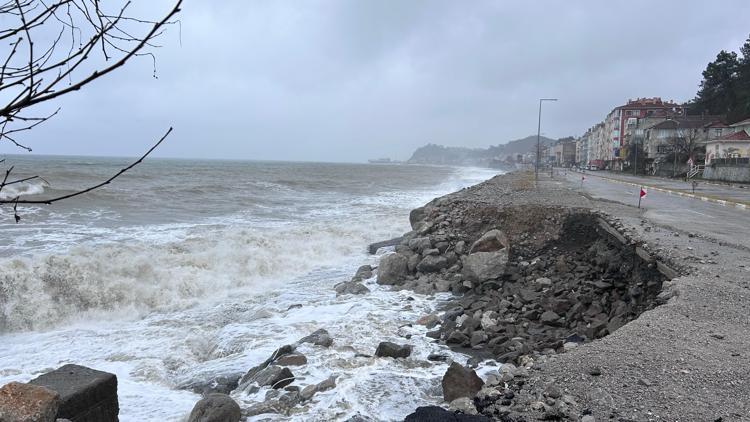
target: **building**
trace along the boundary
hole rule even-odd
[[[645,128],[634,131],[634,140],[643,146],[644,158],[650,168],[655,169],[671,155],[676,141],[691,144],[696,150],[711,138],[720,136],[730,130],[730,127],[723,122],[725,116],[709,115],[696,115],[694,116],[682,116],[664,119],[656,123],[651,124]],[[700,157],[692,157],[697,161]]]
[[[713,160],[720,159],[747,158],[750,157],[750,134],[744,129],[739,131],[725,134],[717,138],[712,139],[706,142],[706,147],[705,164],[709,165]]]
[[[605,120],[605,134],[611,142],[612,154],[608,164],[609,168],[613,169],[622,170],[624,162],[628,157],[628,146],[627,142],[635,139],[636,131],[643,128],[651,121],[656,121],[684,115],[684,107],[672,101],[664,101],[659,97],[639,98],[635,100],[630,100],[624,105],[617,107],[610,112]]]
[[[591,128],[585,134],[576,140],[576,153],[575,162],[577,166],[582,167],[587,167],[589,163],[589,141],[591,134]]]
[[[576,162],[576,143],[573,137],[564,138],[558,139],[552,147],[554,158],[554,164],[558,166],[569,167],[573,166]]]

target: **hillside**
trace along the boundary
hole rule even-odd
[[[514,158],[518,154],[524,154],[533,151],[536,145],[537,137],[533,135],[528,137],[485,148],[448,147],[434,144],[429,144],[419,148],[414,152],[407,162],[417,164],[433,164],[479,166],[496,167],[509,156]],[[545,145],[553,144],[555,140],[542,136],[539,141]]]

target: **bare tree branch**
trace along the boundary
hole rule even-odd
[[[163,142],[172,131],[172,126],[167,131],[148,151],[135,161],[115,174],[105,181],[90,187],[68,194],[52,198],[39,200],[21,200],[17,197],[11,200],[4,200],[0,199],[0,204],[5,204],[9,203],[18,204],[44,204],[49,205],[55,202],[75,197],[89,192],[107,185],[120,176],[140,163],[155,149]],[[4,181],[0,188],[6,185]],[[9,173],[6,173],[6,180]]]
[[[154,41],[162,35],[167,26],[180,22],[173,20],[181,7],[184,0],[175,0],[170,9],[158,19],[143,18],[130,13],[131,0],[119,0],[106,2],[99,0],[0,0],[0,42],[6,42],[7,47],[0,51],[0,140],[26,151],[32,150],[23,138],[25,134],[57,115],[61,109],[43,106],[80,89],[120,68],[135,57],[150,56],[156,77],[156,58],[150,50],[161,47]],[[105,181],[69,194],[41,200],[24,199],[22,194],[4,192],[5,198],[0,197],[0,204],[12,204],[16,223],[20,220],[18,204],[48,204],[75,197],[105,186],[141,162],[172,133],[172,127],[140,158]],[[9,186],[43,178],[38,175],[10,179],[15,167],[7,168],[0,184],[0,191]],[[26,175],[38,173],[33,170]]]

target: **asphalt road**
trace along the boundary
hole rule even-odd
[[[644,217],[648,218],[656,223],[666,225],[685,232],[698,234],[721,241],[750,248],[750,209],[745,210],[690,198],[682,197],[662,192],[650,190],[642,201],[641,206]],[[555,178],[575,190],[580,190],[594,198],[600,198],[636,207],[638,204],[639,187],[616,183],[599,177],[586,177],[581,188],[581,174],[572,172],[557,174]]]
[[[625,173],[602,171],[586,171],[586,178],[598,178],[605,177],[633,183],[642,183],[661,188],[686,192],[693,192],[692,181],[688,182],[679,179],[674,180],[656,177],[651,177],[635,176]],[[750,202],[750,186],[738,184],[732,185],[713,183],[697,180],[694,192],[697,195],[703,195],[726,200],[741,202]],[[557,172],[564,172],[565,170],[558,169]]]

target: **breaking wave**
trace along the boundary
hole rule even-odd
[[[138,317],[152,311],[174,310],[241,294],[254,294],[267,290],[292,277],[302,275],[316,268],[341,262],[342,258],[362,253],[363,247],[381,229],[367,224],[343,225],[322,222],[279,226],[275,228],[200,227],[188,232],[183,239],[162,243],[133,242],[89,245],[73,248],[65,254],[6,259],[0,262],[0,332],[50,328],[63,321],[88,319],[105,315]]]
[[[43,182],[38,183],[21,183],[4,186],[0,193],[0,199],[4,200],[13,199],[20,196],[36,195],[44,193],[45,189],[48,185]]]

